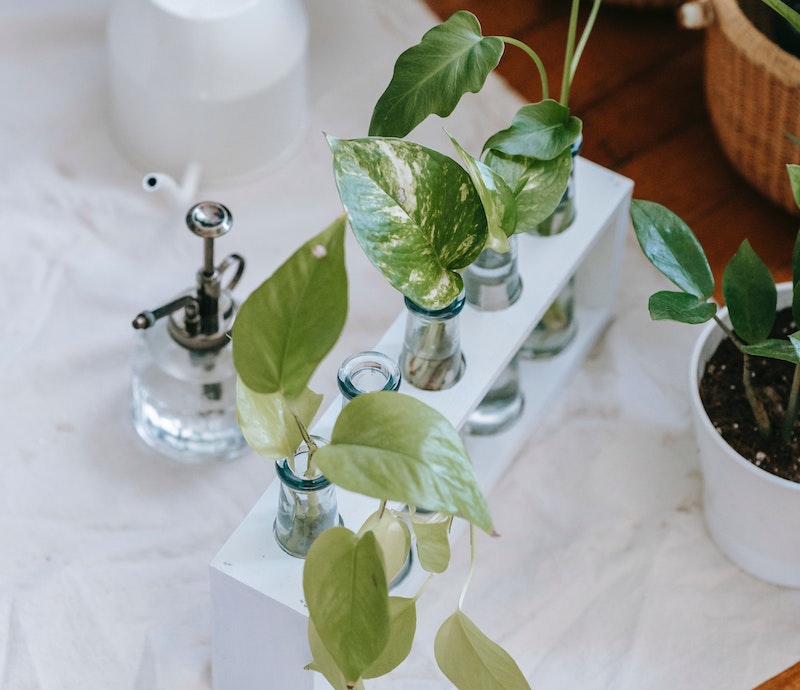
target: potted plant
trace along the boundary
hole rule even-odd
[[[492,521],[466,450],[456,429],[436,410],[401,392],[375,392],[356,396],[340,412],[329,439],[320,444],[310,433],[311,424],[322,399],[307,386],[320,362],[339,337],[347,312],[347,281],[343,251],[345,222],[343,216],[300,248],[243,302],[232,332],[234,361],[239,377],[237,403],[242,431],[253,448],[267,459],[289,463],[302,443],[303,463],[292,468],[310,481],[323,477],[332,484],[376,499],[376,511],[360,526],[323,525],[323,514],[330,514],[330,501],[306,500],[300,508],[303,538],[313,538],[303,568],[303,588],[309,614],[308,640],[313,658],[308,667],[321,673],[336,690],[364,687],[364,680],[389,673],[408,655],[415,634],[417,602],[423,591],[410,598],[391,596],[389,584],[405,562],[412,540],[420,567],[431,574],[443,572],[449,564],[449,527],[456,517],[468,520],[473,538],[475,527],[493,534]],[[529,688],[515,662],[473,624],[462,610],[466,585],[453,614],[442,625],[435,639],[435,653],[442,672],[459,688],[470,690]]]
[[[649,299],[650,318],[697,324],[709,322],[695,346],[689,371],[694,429],[697,436],[704,479],[704,510],[708,528],[721,550],[743,569],[769,582],[800,587],[800,546],[795,538],[800,525],[800,432],[797,421],[800,390],[800,274],[800,233],[794,249],[792,282],[776,286],[768,268],[745,240],[728,263],[721,282],[726,308],[720,310],[711,299],[715,282],[705,255],[694,234],[678,216],[657,203],[635,200],[630,207],[633,227],[645,257],[680,289],[655,293]],[[792,189],[800,191],[800,166],[788,166]]]

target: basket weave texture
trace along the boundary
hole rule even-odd
[[[742,0],[744,11],[736,0],[712,0],[716,18],[706,30],[705,53],[705,94],[711,122],[724,153],[747,182],[779,206],[796,215],[800,214],[794,201],[785,165],[789,163],[800,163],[800,148],[787,137],[786,132],[800,137],[800,60],[782,49],[758,29],[756,24],[768,32],[771,20],[770,9],[759,0],[752,4],[747,0]]]

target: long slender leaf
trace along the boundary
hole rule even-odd
[[[333,429],[330,444],[317,450],[314,456],[321,471],[337,486],[369,496],[418,506],[452,515],[460,515],[487,532],[492,532],[492,521],[469,456],[457,431],[438,411],[409,396],[393,392],[375,392],[357,397],[342,410]]]
[[[434,649],[437,662],[442,671],[458,690],[530,690],[530,686],[517,665],[508,653],[487,637],[477,627],[464,613],[458,610],[443,623],[436,635]]]
[[[334,156],[334,173],[340,196],[357,239],[369,259],[396,289],[417,304],[430,309],[443,308],[457,298],[464,286],[459,271],[474,261],[485,246],[488,231],[486,217],[481,200],[468,174],[452,159],[431,149],[399,139],[368,138],[345,140],[328,137]]]
[[[798,12],[781,0],[763,0],[763,2],[779,14],[794,28],[800,31],[800,15]]]
[[[344,238],[345,220],[343,216],[300,248],[245,300],[235,321],[232,333],[233,358],[238,374],[249,389],[258,393],[282,393],[289,399],[302,395],[316,368],[338,339],[345,322],[347,310],[347,277],[344,260]]]
[[[647,258],[657,269],[682,290],[702,300],[707,300],[713,295],[714,281],[708,261],[700,243],[684,221],[667,208],[654,202],[635,200],[631,202],[630,213],[635,233],[641,248]]]
[[[403,52],[396,61],[393,77],[375,106],[369,128],[369,135],[403,137],[432,113],[445,118],[452,113],[464,93],[481,91],[487,77],[499,62],[504,50],[503,42],[497,37],[483,37],[478,19],[468,11],[458,11],[443,23],[430,29],[422,38],[420,43]]]
[[[723,294],[733,329],[745,343],[756,344],[768,338],[776,319],[777,292],[774,280],[768,268],[754,251],[746,239],[727,265],[723,277]]]

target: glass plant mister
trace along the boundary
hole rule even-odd
[[[407,317],[403,347],[400,358],[400,367],[403,378],[417,388],[424,390],[442,390],[452,387],[460,378],[465,367],[460,345],[460,330],[459,315],[463,308],[465,300],[464,291],[449,305],[440,309],[426,309],[405,297]]]
[[[574,317],[575,280],[573,275],[525,341],[520,351],[522,357],[532,359],[557,355],[572,341],[577,330],[577,324]],[[554,213],[529,231],[529,233],[544,236],[556,235],[568,229],[574,221],[576,215],[575,202],[575,169],[574,162],[582,147],[582,135],[571,146],[573,164],[567,188]]]
[[[489,248],[484,249],[476,261],[463,272],[467,302],[479,310],[494,311],[506,309],[517,301],[522,291],[522,282],[517,269],[517,238],[513,236],[509,239],[509,252],[499,253]],[[476,435],[490,435],[506,429],[518,419],[524,408],[524,398],[520,388],[518,356],[515,356],[506,368],[502,371],[478,406],[467,419],[464,427],[467,432]]]
[[[204,240],[204,264],[197,274],[196,287],[188,289],[166,304],[152,311],[142,311],[132,322],[138,333],[134,349],[132,410],[135,429],[147,443],[165,455],[184,463],[194,464],[233,459],[246,451],[247,445],[237,423],[235,401],[236,379],[229,336],[236,309],[231,293],[243,273],[245,260],[237,254],[227,255],[218,266],[214,266],[214,240],[231,231],[232,215],[224,205],[213,202],[202,202],[190,208],[185,221],[192,232]],[[222,284],[223,274],[233,273],[226,285]]]
[[[286,553],[299,558],[304,558],[316,537],[328,528],[342,524],[338,511],[335,488],[319,471],[312,462],[313,454],[309,452],[309,444],[303,443],[292,459],[286,458],[276,462],[276,471],[280,482],[278,507],[274,525],[274,533],[277,543]],[[313,435],[311,441],[315,448],[327,443],[322,439]]]
[[[378,391],[397,391],[401,383],[401,374],[397,363],[386,355],[375,351],[366,351],[352,355],[345,360],[340,367],[337,376],[338,386],[343,398],[343,405],[361,394]]]

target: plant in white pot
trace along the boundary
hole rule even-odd
[[[721,287],[727,308],[720,310],[712,300],[715,282],[703,249],[687,225],[675,214],[657,203],[635,200],[630,207],[634,230],[644,254],[680,291],[659,291],[649,298],[650,317],[694,324],[713,322],[704,328],[693,353],[690,372],[693,420],[700,450],[704,482],[704,510],[708,528],[721,550],[743,569],[770,582],[800,588],[800,545],[796,537],[800,524],[800,436],[796,417],[800,392],[800,289],[800,239],[795,245],[792,282],[776,286],[769,270],[745,240],[726,266]],[[800,166],[788,167],[794,190],[800,189]]]
[[[309,432],[322,398],[308,388],[310,378],[341,333],[347,309],[347,279],[344,261],[344,217],[340,219],[301,247],[244,301],[232,331],[234,360],[240,379],[238,387],[238,411],[244,436],[258,453],[273,461],[290,463],[303,442],[303,462],[290,468],[310,482],[321,477],[339,487],[377,499],[375,511],[362,525],[324,525],[322,501],[297,497],[295,516],[302,524],[293,542],[309,542],[303,573],[303,590],[309,613],[308,641],[313,656],[309,668],[321,673],[336,690],[364,687],[364,680],[388,674],[408,655],[416,630],[416,605],[425,585],[412,597],[391,596],[390,583],[404,565],[413,542],[419,566],[432,575],[447,570],[450,556],[449,533],[452,520],[460,517],[469,521],[474,568],[474,528],[493,533],[492,521],[466,449],[456,429],[436,410],[401,392],[373,392],[359,395],[342,407],[329,439],[320,444]],[[462,610],[466,584],[453,614],[444,621],[435,638],[435,654],[441,670],[455,686],[464,690],[523,690],[530,687],[512,658],[480,631]]]

